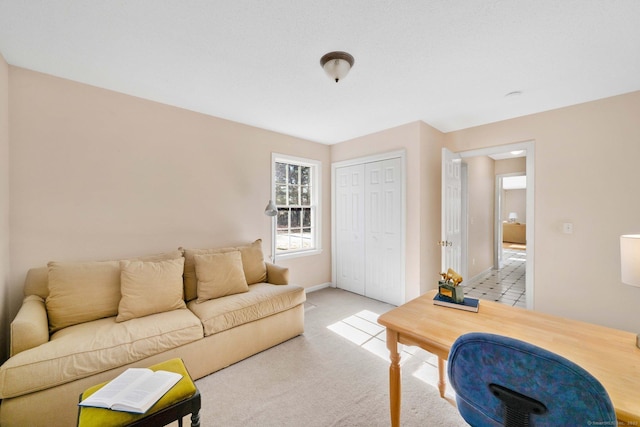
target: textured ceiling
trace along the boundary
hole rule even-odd
[[[640,90],[640,0],[409,0],[399,1],[276,0],[192,1],[174,0],[98,1],[54,0],[0,0],[0,51],[9,64],[327,144],[339,142],[419,119],[445,132]],[[327,78],[319,64],[320,56],[331,50],[344,50],[355,56],[355,65],[348,76],[338,84]],[[512,91],[522,91],[520,96],[504,96]]]

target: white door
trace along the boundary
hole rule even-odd
[[[366,279],[365,296],[396,305],[403,304],[404,287],[402,257],[402,192],[401,159],[397,158],[365,164],[365,202],[366,222],[365,228],[366,242],[365,273]]]
[[[442,162],[442,235],[439,243],[442,247],[441,268],[444,273],[449,267],[460,273],[462,272],[462,242],[461,223],[462,219],[461,172],[461,156],[448,150],[443,147]]]
[[[336,239],[336,286],[349,291],[363,295],[365,291],[365,242],[364,229],[365,225],[364,194],[364,165],[356,165],[352,166],[336,168],[335,177],[336,181],[335,185],[336,215],[335,233]]]

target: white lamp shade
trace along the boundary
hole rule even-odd
[[[640,287],[640,235],[622,235],[620,238],[621,264],[621,281],[626,284],[634,286]]]
[[[516,221],[518,217],[516,212],[510,212],[508,216],[508,219],[511,221]]]
[[[338,81],[343,79],[347,75],[350,70],[351,66],[346,60],[342,59],[332,59],[324,64],[323,68],[328,76],[337,82]]]
[[[278,212],[276,207],[272,200],[269,200],[268,204],[265,209],[264,214],[265,212],[265,215],[272,217],[277,215]]]
[[[332,78],[336,83],[347,75],[354,63],[354,59],[352,55],[346,52],[338,51],[330,52],[322,56],[320,60],[320,64],[328,76]]]

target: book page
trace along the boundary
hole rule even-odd
[[[144,381],[137,382],[118,396],[116,402],[112,405],[112,409],[134,412],[145,412],[182,378],[182,374],[164,371],[157,371],[143,380]]]
[[[120,392],[121,394],[125,389],[146,376],[153,374],[153,371],[143,368],[129,368],[92,395],[80,402],[80,406],[90,406],[110,408]]]

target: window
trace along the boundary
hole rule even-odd
[[[305,159],[273,154],[273,183],[274,199],[278,212],[276,223],[276,254],[280,257],[289,254],[301,254],[316,253],[320,250],[319,227],[319,214],[318,203],[320,192],[320,162]]]

